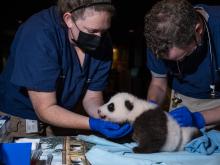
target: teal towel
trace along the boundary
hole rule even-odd
[[[206,165],[208,164],[213,165],[219,165],[220,159],[220,153],[215,153],[209,156],[203,155],[196,153],[191,153],[186,151],[174,152],[164,152],[148,154],[136,154],[132,152],[132,148],[137,145],[135,144],[137,143],[128,143],[120,144],[112,142],[103,138],[98,137],[93,135],[88,136],[82,135],[78,135],[78,138],[82,140],[88,142],[96,144],[86,153],[86,156],[89,162],[93,165],[128,165],[126,164],[133,165],[195,165],[193,164]]]
[[[208,155],[215,153],[220,152],[220,131],[215,130],[211,130],[207,132],[205,130],[201,130],[201,131],[203,134],[204,135],[193,140],[185,146],[185,150],[191,152],[196,152],[201,154]]]

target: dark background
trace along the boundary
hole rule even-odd
[[[119,63],[115,69],[114,67],[110,76],[110,84],[108,89],[106,93],[109,95],[119,91],[127,91],[132,93],[140,97],[146,97],[146,92],[150,79],[150,75],[148,71],[145,66],[145,46],[143,32],[143,28],[144,16],[147,11],[151,8],[153,4],[157,2],[156,0],[114,0],[113,3],[116,8],[116,15],[113,19],[112,26],[110,30],[112,38],[114,47],[118,49],[120,58]],[[0,29],[0,71],[2,71],[6,60],[9,53],[9,48],[15,33],[19,25],[23,22],[30,16],[35,13],[56,3],[56,0],[21,0],[17,1],[5,1],[4,4],[1,4],[0,11],[0,18],[1,22]],[[207,0],[189,0],[193,4],[202,3],[212,5],[220,5],[220,2],[216,0],[209,1]]]

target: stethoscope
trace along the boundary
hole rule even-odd
[[[215,78],[215,72],[220,70],[220,69],[215,69],[218,68],[217,65],[214,53],[213,52],[211,40],[210,32],[206,21],[204,17],[202,16],[201,16],[205,26],[205,28],[207,32],[208,43],[208,47],[210,55],[210,65],[211,81],[209,86],[210,90],[210,98],[216,98],[216,90],[215,86],[216,88],[215,81],[216,76]],[[176,107],[178,104],[182,102],[182,99],[178,97],[174,94],[174,95],[173,99],[172,97],[173,103],[172,107]],[[177,66],[179,71],[179,73],[175,75],[179,77],[180,77],[181,80],[182,75],[178,64],[177,62]],[[173,72],[172,74],[174,74]]]
[[[210,33],[209,28],[205,19],[203,16],[201,16],[205,26],[205,28],[207,32],[208,43],[208,47],[210,55],[210,65],[211,81],[209,86],[210,90],[210,98],[212,98],[212,99],[216,98],[216,90],[215,86],[216,87],[215,83],[216,79],[215,81],[216,76],[215,78],[215,73],[216,71],[220,71],[220,68],[217,67],[217,65],[214,53],[213,52],[211,40],[211,36]],[[179,97],[174,93],[174,97],[172,99],[172,108],[178,107],[176,106],[183,101],[182,100],[180,97]],[[179,72],[180,74],[180,68],[178,68]],[[179,67],[178,64],[177,66]],[[182,73],[181,76],[182,78]]]
[[[211,38],[209,29],[206,21],[204,17],[202,15],[202,19],[204,23],[207,33],[208,41],[208,45],[210,56],[210,66],[211,78],[211,82],[209,86],[210,88],[210,96],[211,98],[215,98],[216,96],[215,81],[215,70],[216,72],[215,66],[217,65],[216,62],[215,56],[212,49]]]

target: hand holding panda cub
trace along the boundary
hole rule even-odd
[[[120,123],[128,122],[133,125],[133,132],[132,139],[137,142],[138,146],[133,148],[133,151],[137,153],[150,153],[164,151],[176,151],[183,150],[185,144],[192,140],[199,132],[197,128],[193,127],[180,127],[178,124],[168,113],[157,108],[156,104],[138,98],[128,93],[118,93],[111,98],[108,102],[99,108],[98,113],[102,119],[109,121]]]

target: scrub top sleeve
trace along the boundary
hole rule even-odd
[[[56,82],[58,75],[59,77],[60,68],[58,64],[58,51],[56,48],[55,40],[57,40],[52,36],[56,36],[50,32],[46,29],[39,28],[33,27],[23,27],[19,29],[16,35],[11,51],[14,56],[14,66],[11,79],[11,82],[19,86],[26,87],[26,88],[38,91],[54,91],[56,87]]]
[[[159,75],[163,75],[165,76],[167,74],[168,70],[163,61],[164,60],[158,59],[157,59],[155,55],[154,55],[150,49],[147,49],[147,64],[146,64],[148,69],[152,72],[150,73],[154,73],[153,76],[154,74],[157,75],[155,74]]]

